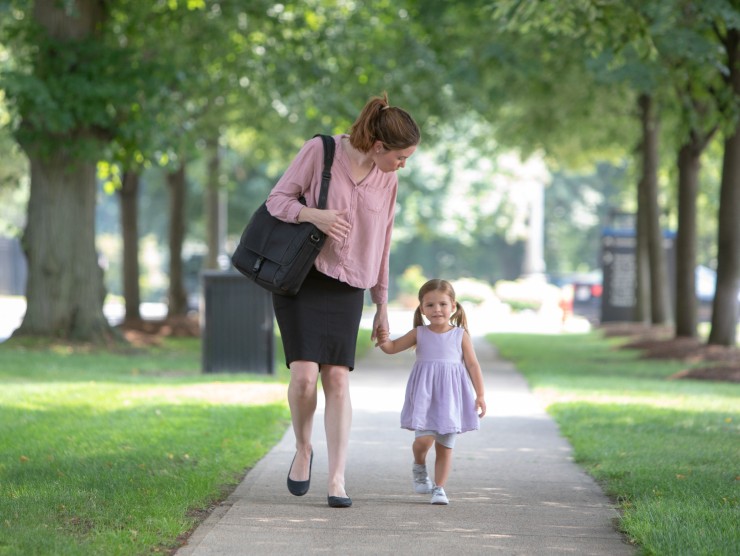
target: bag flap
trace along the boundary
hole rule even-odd
[[[281,264],[285,264],[292,260],[300,249],[307,237],[313,234],[317,237],[317,242],[322,242],[323,234],[310,223],[293,224],[284,222],[272,216],[263,203],[254,214],[243,233],[240,242],[249,250],[254,252],[258,255],[277,262]]]

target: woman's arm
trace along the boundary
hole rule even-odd
[[[305,206],[299,202],[298,198],[302,196],[306,198],[309,205],[314,204],[309,200],[319,195],[320,170],[323,166],[323,144],[319,138],[314,138],[306,142],[284,173],[275,185],[268,196],[266,205],[271,215],[284,221],[295,223],[309,222],[336,241],[341,241],[348,235],[350,227],[347,218],[346,211],[323,209]]]
[[[395,354],[406,350],[417,344],[416,341],[417,330],[415,328],[396,340],[390,340],[389,335],[387,331],[381,331],[377,345],[382,351],[388,354]]]
[[[316,206],[314,200],[319,193],[315,190],[319,187],[320,179],[320,169],[323,162],[323,144],[320,138],[313,138],[304,143],[304,144],[270,192],[266,202],[267,208],[271,215],[281,220],[292,223],[299,223],[299,215],[305,207],[298,199],[303,195],[306,199],[308,204]]]
[[[483,417],[486,413],[486,405],[484,397],[485,391],[481,368],[476,355],[470,335],[464,331],[462,343],[463,359],[467,370],[476,393],[476,407],[478,411],[479,417]]]

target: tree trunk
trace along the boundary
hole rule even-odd
[[[185,164],[181,163],[177,170],[167,175],[167,180],[170,200],[169,243],[169,252],[170,258],[169,271],[168,316],[178,316],[187,314],[187,295],[184,283],[182,254],[185,232],[185,209],[186,197]]]
[[[732,132],[725,140],[722,172],[718,226],[718,255],[717,278],[713,305],[711,329],[708,343],[727,346],[736,346],[738,311],[738,291],[740,287],[740,152],[740,121]],[[740,31],[736,29],[729,29],[724,43],[728,56],[729,84],[736,100],[740,95]]]
[[[711,330],[708,343],[727,346],[736,346],[738,314],[738,291],[740,284],[740,216],[740,153],[740,125],[735,133],[725,141],[721,185],[718,230],[717,278],[712,313]]]
[[[123,245],[123,293],[125,300],[125,322],[141,321],[140,306],[140,293],[139,280],[140,272],[138,254],[139,243],[138,238],[138,209],[139,173],[132,171],[125,171],[123,177],[122,186],[119,191],[121,212],[121,222]]]
[[[50,37],[57,39],[74,40],[84,39],[97,31],[105,17],[105,0],[75,0],[63,2],[56,0],[36,0],[33,4],[33,15],[34,19]]]
[[[32,127],[33,115],[22,113],[23,146],[30,163],[31,186],[27,222],[23,242],[28,264],[28,274],[26,291],[27,307],[24,319],[16,334],[45,336],[98,343],[116,338],[103,313],[104,293],[103,270],[99,267],[95,244],[96,165],[93,157],[84,160],[72,154],[82,142],[93,145],[96,141],[83,129],[73,129],[57,136]],[[99,0],[77,0],[71,10],[53,0],[38,0],[34,4],[33,17],[43,32],[58,40],[75,41],[90,37],[102,24],[104,16],[103,2]],[[55,45],[46,48],[40,47],[35,51],[34,72],[45,71],[59,54]]]
[[[209,141],[207,151],[209,153],[206,188],[205,192],[206,202],[207,252],[207,257],[204,266],[206,269],[213,270],[218,269],[218,256],[220,255],[221,245],[220,204],[219,175],[220,161],[218,147],[218,135]]]
[[[701,148],[697,149],[694,141],[690,140],[680,148],[677,161],[678,169],[678,226],[676,244],[676,323],[675,336],[680,337],[696,337],[698,324],[695,275],[696,261],[696,202],[698,190]]]
[[[641,138],[639,149],[641,172],[637,187],[637,206],[635,222],[635,308],[634,321],[647,325],[651,322],[651,300],[650,263],[648,233],[648,204],[646,184],[647,180],[647,166],[644,161],[648,158],[646,153],[648,139],[645,132],[646,126],[644,122],[645,115],[642,104],[642,97],[638,97],[638,112],[641,124]]]
[[[650,261],[648,245],[648,222],[646,194],[646,189],[644,185],[645,179],[642,175],[638,183],[636,229],[635,256],[635,281],[635,310],[634,321],[647,325],[651,322],[651,317]]]
[[[659,126],[651,95],[643,94],[639,96],[643,133],[643,178],[641,182],[644,189],[644,200],[647,204],[645,208],[647,229],[646,229],[650,262],[650,291],[652,323],[660,325],[671,324],[673,320],[670,299],[670,290],[666,259],[660,220],[660,210],[658,200],[658,182],[657,177],[658,165]]]
[[[59,151],[47,157],[43,157],[26,147],[30,164],[31,186],[28,208],[28,223],[23,236],[23,243],[28,265],[28,276],[26,289],[27,307],[26,314],[17,334],[46,336],[99,343],[113,338],[113,333],[103,313],[103,305],[105,294],[102,269],[99,265],[95,245],[96,167],[94,163],[74,160]]]

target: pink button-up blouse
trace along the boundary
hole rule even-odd
[[[389,257],[398,183],[396,172],[383,172],[374,166],[366,177],[358,183],[353,182],[350,171],[350,161],[340,140],[347,135],[338,135],[334,137],[336,148],[326,208],[348,211],[346,217],[352,227],[348,236],[341,242],[328,238],[315,263],[316,268],[323,273],[355,287],[369,289],[373,303],[387,303],[388,293]],[[323,164],[323,145],[320,136],[307,141],[272,190],[267,200],[267,208],[273,216],[287,222],[296,222],[303,205],[297,199],[304,195],[308,207],[317,208]]]

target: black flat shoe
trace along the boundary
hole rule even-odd
[[[287,486],[290,493],[296,496],[301,496],[305,495],[308,491],[310,486],[312,465],[313,457],[313,451],[312,449],[311,454],[309,470],[309,476],[308,480],[302,481],[295,481],[290,478],[290,473],[292,470],[292,466],[295,460],[296,455],[294,457],[289,470],[287,481]]]
[[[348,497],[328,496],[328,503],[329,507],[336,508],[347,508],[352,506],[352,500]]]

